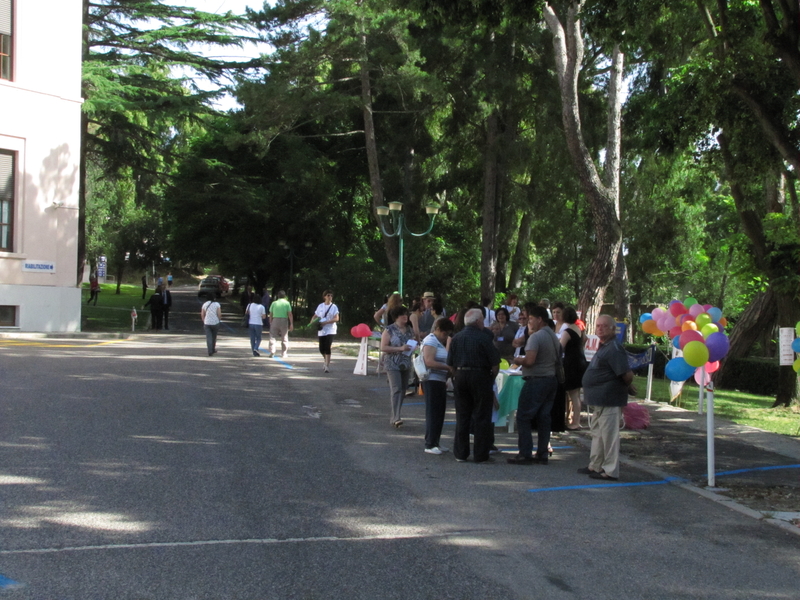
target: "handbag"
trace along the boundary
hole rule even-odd
[[[427,366],[424,361],[423,351],[420,351],[418,355],[413,359],[413,363],[414,369],[420,381],[426,381],[430,377],[430,372]]]
[[[317,320],[316,325],[317,330],[320,331],[324,328],[324,325],[321,323],[322,319],[326,318],[329,312],[333,305],[332,303],[325,312],[323,317]]]

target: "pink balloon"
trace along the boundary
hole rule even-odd
[[[703,304],[704,312],[707,312],[711,307],[712,309],[713,305],[707,304],[706,303],[704,306]]]
[[[670,329],[669,330],[669,334],[670,338],[674,340],[674,339],[682,334],[682,330],[680,326],[675,326]]]
[[[705,344],[705,339],[700,331],[692,330],[686,330],[681,335],[681,347],[683,347],[688,343],[692,341],[698,341]]]
[[[663,317],[666,313],[666,312],[663,308],[659,307],[657,307],[651,311],[651,314],[654,320],[658,321],[659,318]]]
[[[373,334],[369,326],[363,323],[355,326],[351,328],[351,334],[353,337],[360,338],[369,337]]]
[[[680,316],[680,324],[682,325],[687,321],[694,321],[694,316],[691,315],[687,313],[685,313]]]
[[[699,304],[694,304],[696,305],[692,305],[689,309],[689,314],[691,314],[693,318],[694,317],[704,312],[705,312],[705,310],[704,306]]]
[[[712,373],[716,372],[719,368],[719,361],[713,361],[715,362],[710,362],[706,363],[705,368],[707,373]]]
[[[674,325],[674,318],[669,315],[665,315],[656,321],[661,331],[669,331]]]
[[[682,302],[676,300],[670,303],[669,311],[674,317],[678,317],[681,315],[685,314],[689,311]]]
[[[708,384],[711,380],[711,376],[707,371],[705,374],[705,378],[702,377],[703,373],[701,368],[697,368],[694,375],[694,379],[699,386],[704,386]]]

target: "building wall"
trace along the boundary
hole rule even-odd
[[[46,3],[46,11],[41,3],[16,0],[14,6],[14,68],[12,81],[0,80],[0,149],[14,151],[16,155],[16,181],[13,252],[0,252],[0,305],[18,306],[16,329],[23,331],[75,331],[80,329],[81,291],[76,287],[80,142],[81,15],[82,0],[62,0]],[[52,265],[54,270],[46,272],[27,272],[24,265],[31,263]]]

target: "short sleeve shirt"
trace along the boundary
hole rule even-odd
[[[220,304],[217,302],[209,301],[204,304],[205,314],[204,325],[218,325],[220,322]]]
[[[615,338],[606,343],[601,344],[588,366],[582,381],[585,401],[588,405],[613,407],[626,405],[628,397],[627,386],[621,379],[630,369],[626,352],[622,346]]]
[[[288,300],[284,298],[273,301],[270,307],[270,313],[273,318],[288,318],[288,315],[291,311],[291,306]]]
[[[326,305],[324,302],[318,305],[315,314],[321,321],[326,321],[330,320],[339,313],[338,307],[334,304]],[[318,332],[318,336],[335,335],[337,332],[337,322],[325,324],[322,329]]]
[[[525,348],[526,356],[531,352],[536,352],[536,358],[533,366],[529,367],[523,366],[522,371],[523,376],[541,377],[554,376],[557,357],[556,350],[560,349],[560,345],[553,331],[548,327],[544,327],[529,337]]]

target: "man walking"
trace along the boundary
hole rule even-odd
[[[169,330],[169,313],[172,305],[172,301],[171,292],[167,287],[162,290],[162,306],[163,324],[165,330]]]
[[[280,290],[277,294],[277,299],[271,303],[269,311],[270,324],[269,335],[270,356],[273,357],[276,351],[276,339],[280,339],[282,354],[282,358],[288,358],[288,348],[289,344],[288,337],[289,332],[293,331],[293,316],[290,303],[286,298],[286,291]]]
[[[589,466],[578,470],[582,474],[588,474],[592,479],[609,480],[617,480],[619,476],[620,422],[622,408],[627,404],[628,395],[636,393],[632,385],[634,375],[629,366],[626,352],[616,338],[616,323],[610,315],[601,315],[597,318],[595,334],[600,338],[600,346],[590,363],[582,379],[584,397],[588,405],[593,409],[590,419],[590,430],[592,439]]]
[[[219,326],[221,319],[221,306],[216,300],[212,299],[205,302],[202,307],[201,312],[201,318],[203,321],[207,344],[208,356],[211,356],[216,353],[216,343]]]
[[[547,311],[542,306],[526,306],[528,328],[531,334],[525,347],[525,354],[514,359],[514,364],[522,366],[524,384],[520,394],[516,419],[518,431],[519,456],[507,458],[507,463],[520,465],[535,464],[547,464],[551,427],[551,412],[557,391],[556,365],[560,360],[561,345],[548,323]],[[536,418],[538,435],[537,452],[533,456],[532,422]]]
[[[493,382],[499,370],[500,356],[490,337],[483,332],[483,312],[479,309],[470,309],[465,313],[465,328],[453,337],[447,359],[447,364],[455,368],[456,372],[454,385],[456,418],[456,424],[453,454],[458,462],[466,461],[470,454],[470,424],[474,419],[474,447],[473,458],[476,463],[495,462],[489,455],[492,444],[493,434],[491,417],[493,402]]]

